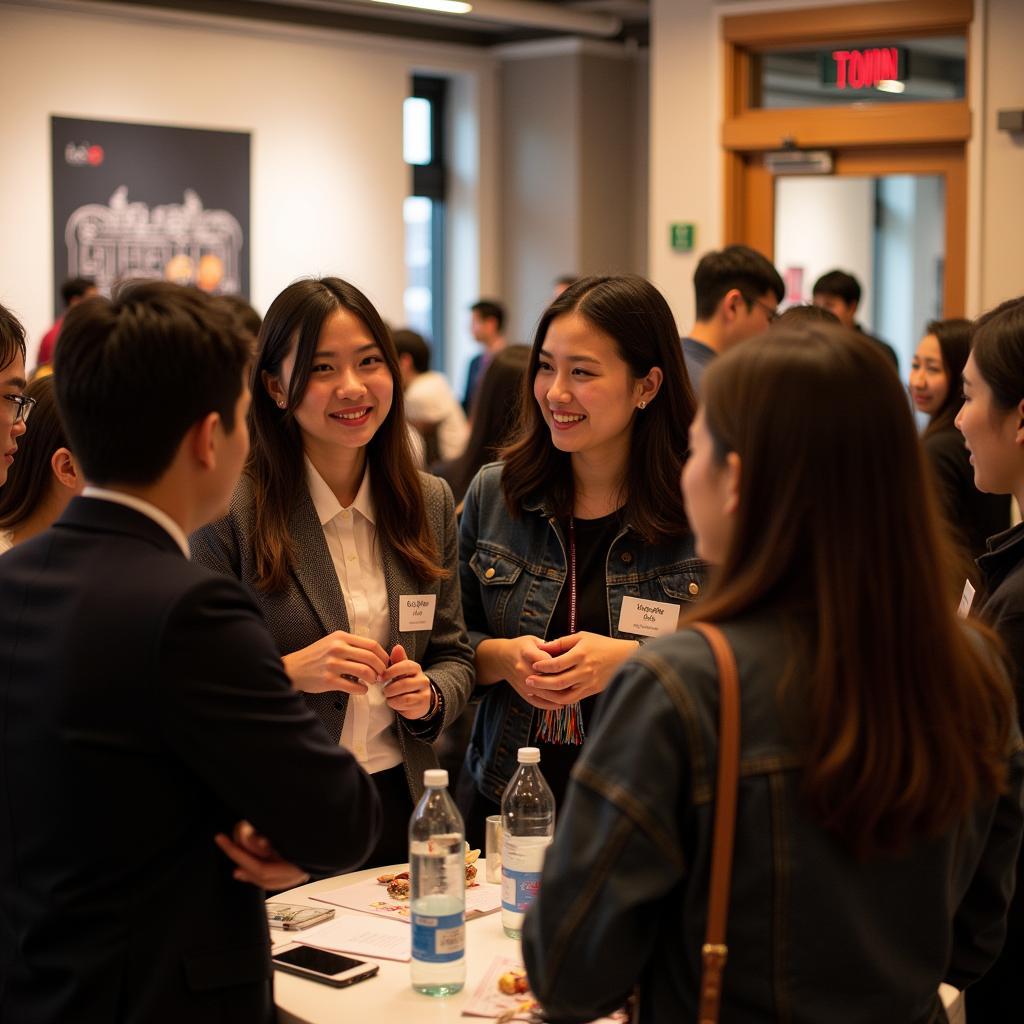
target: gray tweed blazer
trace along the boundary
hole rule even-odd
[[[459,716],[469,696],[474,680],[473,658],[462,615],[454,505],[450,487],[440,478],[420,473],[427,518],[444,566],[450,570],[450,577],[427,585],[413,577],[402,561],[385,546],[382,553],[391,618],[388,649],[399,643],[444,695],[444,718],[419,724],[395,715],[408,785],[415,802],[423,792],[423,770],[438,766],[432,744],[444,729]],[[253,540],[255,523],[252,483],[244,474],[232,499],[227,516],[194,533],[190,539],[192,560],[237,579],[248,586],[282,655],[304,648],[336,630],[350,631],[343,595],[313,502],[305,488],[292,511],[289,527],[298,555],[286,588],[270,595],[254,587]],[[399,595],[422,593],[437,595],[432,631],[399,632]],[[347,709],[348,695],[342,691],[303,694],[309,707],[320,717],[335,743],[339,740]]]

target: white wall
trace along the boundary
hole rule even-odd
[[[721,82],[717,18],[712,0],[651,0],[650,111],[650,172],[648,260],[649,278],[662,290],[673,309],[681,334],[690,330],[694,316],[692,276],[701,253],[720,247],[722,223],[722,164],[719,147],[719,126],[722,114]],[[696,223],[695,251],[689,254],[674,253],[669,246],[669,224],[675,221]]]
[[[816,279],[829,270],[841,269],[854,275],[862,285],[862,297],[858,313],[858,321],[870,330],[872,322],[874,271],[873,248],[874,206],[874,178],[788,176],[777,179],[775,221],[775,265],[783,276],[790,267],[803,267],[803,302],[811,301],[811,290]]]
[[[458,304],[460,287],[472,294],[497,282],[496,252],[497,161],[495,63],[487,54],[464,48],[412,43],[229,19],[69,3],[25,5],[0,1],[0,134],[7,142],[0,166],[0,213],[4,242],[0,249],[0,300],[22,316],[33,346],[52,320],[50,114],[252,132],[251,278],[253,303],[261,312],[288,281],[307,274],[334,273],[352,280],[369,294],[387,320],[402,322],[404,281],[402,200],[409,189],[409,174],[402,158],[402,105],[413,71],[426,69],[456,76],[455,98],[459,119],[456,189],[464,211],[456,220],[461,273],[452,275]],[[449,337],[452,349],[466,341],[459,335]]]

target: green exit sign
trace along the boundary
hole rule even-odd
[[[687,253],[693,251],[695,246],[696,230],[695,224],[678,222],[670,224],[670,246],[673,251]]]

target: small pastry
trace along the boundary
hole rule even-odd
[[[529,984],[524,970],[513,969],[500,975],[498,982],[499,990],[506,995],[517,995],[525,993],[529,990]]]
[[[405,900],[410,898],[410,882],[407,874],[404,878],[400,875],[396,876],[393,880],[388,883],[386,891],[391,898]]]

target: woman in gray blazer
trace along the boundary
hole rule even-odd
[[[472,659],[461,611],[453,498],[446,483],[415,470],[404,413],[397,355],[388,330],[369,300],[345,280],[325,278],[295,281],[274,300],[263,323],[252,379],[249,421],[252,448],[246,470],[226,517],[192,536],[193,560],[235,577],[250,586],[277,643],[288,675],[336,741],[349,748],[376,782],[384,808],[384,834],[367,864],[378,865],[406,860],[408,818],[422,790],[423,770],[438,764],[432,744],[463,709],[472,685]]]

